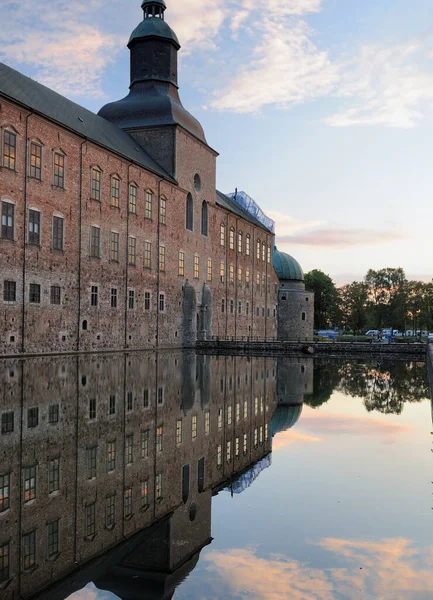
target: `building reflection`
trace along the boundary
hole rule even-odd
[[[300,413],[304,394],[312,393],[312,361],[292,359],[198,356],[193,353],[170,352],[5,361],[0,362],[1,391],[0,516],[0,597],[8,600],[36,597],[62,600],[93,581],[98,588],[111,591],[120,598],[171,598],[177,585],[194,568],[202,548],[211,542],[211,499],[221,489],[242,489],[242,477],[251,483],[261,470],[270,464],[271,435],[295,423],[281,417],[281,412],[294,405]]]

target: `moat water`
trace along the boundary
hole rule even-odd
[[[0,599],[89,600],[173,599],[178,600],[347,600],[425,600],[433,598],[433,462],[432,411],[425,363],[318,360],[307,358],[266,358],[199,356],[192,353],[167,352],[12,361],[0,361],[1,392],[0,479]]]

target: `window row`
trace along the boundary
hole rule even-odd
[[[269,429],[267,424],[264,426],[260,426],[260,428],[255,428],[254,433],[254,440],[253,444],[256,449],[259,444],[263,444],[264,440],[268,442],[269,436]],[[240,445],[242,440],[242,446],[243,454],[246,455],[248,450],[248,435],[245,433],[242,438],[238,437],[235,438],[234,451],[234,456],[239,459],[241,450]],[[221,469],[223,462],[223,447],[221,443],[217,448],[217,467]],[[226,462],[230,463],[233,456],[232,454],[233,450],[231,441],[226,441]]]
[[[4,302],[17,302],[17,285],[15,281],[9,280],[3,280],[3,298]],[[30,282],[28,292],[28,301],[32,304],[41,304],[41,284],[31,283]],[[61,286],[55,285],[50,287],[50,305],[61,305]]]
[[[97,404],[97,398],[90,398],[88,405],[88,420],[94,420],[98,417]],[[125,408],[126,412],[130,412],[134,410],[134,404],[136,409],[139,405],[136,397],[134,402],[133,392],[128,391],[126,397]],[[108,405],[108,416],[114,416],[117,414],[118,404],[116,394],[110,394]],[[143,396],[142,407],[145,409],[149,408],[150,404],[149,398],[150,398],[150,389],[144,389]],[[157,405],[160,406],[164,403],[164,388],[160,386],[157,390]]]
[[[13,433],[15,429],[15,415],[14,411],[3,412],[1,416],[1,433],[4,434]],[[27,428],[34,428],[38,426],[40,419],[38,407],[27,408]],[[54,424],[59,422],[59,404],[54,404],[49,406],[48,413],[48,424]]]
[[[90,305],[95,308],[100,305],[100,293],[99,286],[93,284],[90,291]],[[120,296],[118,288],[111,288],[110,291],[109,301],[111,309],[117,309],[119,306],[119,298]],[[137,297],[136,290],[132,289],[128,289],[127,303],[128,309],[133,310],[137,308]],[[151,292],[146,291],[144,294],[144,311],[151,311],[152,307],[152,297]],[[166,312],[166,297],[165,293],[160,293],[158,296],[158,308],[159,312]],[[83,330],[87,330],[88,324],[86,319],[82,325]]]
[[[23,495],[23,502],[28,503],[36,500],[38,493],[37,473],[39,468],[36,464],[22,469]],[[48,458],[47,469],[48,474],[47,479],[47,490],[48,494],[53,494],[60,491],[60,457]],[[11,508],[11,473],[4,473],[0,475],[0,513],[7,511]]]
[[[224,297],[221,301],[221,313],[227,313],[231,315],[235,314],[249,316],[254,314],[254,311],[250,309],[250,302],[245,302],[245,307],[242,301],[238,301],[236,307],[235,302],[232,298],[226,304],[226,300]],[[255,309],[255,316],[259,317],[260,316],[270,318],[271,316],[271,309],[269,306],[268,308],[256,306]],[[273,317],[276,318],[276,308],[273,308]]]
[[[2,239],[13,241],[15,240],[16,215],[16,208],[13,203],[3,200],[1,203],[1,235]],[[27,239],[29,244],[41,246],[41,241],[42,220],[40,211],[33,209],[28,210]],[[51,247],[56,250],[64,251],[64,233],[65,229],[63,216],[51,216],[49,230]]]
[[[256,241],[256,259],[265,262],[271,263],[271,246],[258,240]],[[245,254],[249,256],[251,252],[251,238],[250,234],[246,234],[244,243],[244,234],[240,230],[237,234],[237,243],[236,247],[238,253],[242,253],[245,247]],[[236,232],[234,227],[231,227],[229,231],[229,249],[235,251],[235,246]],[[226,247],[226,225],[221,222],[220,229],[220,245]]]

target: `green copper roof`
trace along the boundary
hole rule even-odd
[[[273,436],[277,433],[285,431],[293,427],[298,421],[302,412],[303,404],[299,404],[295,405],[278,405],[272,418],[270,426],[271,435]]]
[[[277,275],[280,280],[304,281],[304,274],[302,269],[298,262],[291,256],[285,253],[278,251],[276,247],[274,247],[273,258],[273,265]]]
[[[167,23],[161,18],[152,17],[144,19],[136,28],[132,33],[128,43],[128,47],[135,40],[153,36],[160,37],[171,40],[180,48],[180,44],[176,35]]]

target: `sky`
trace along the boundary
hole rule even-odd
[[[402,267],[409,278],[429,281],[433,276],[432,252],[433,186],[430,151],[433,128],[433,2],[427,0],[203,0],[167,0],[166,20],[178,35],[182,48],[180,54],[180,91],[183,104],[202,122],[208,143],[220,153],[217,164],[217,187],[226,194],[237,188],[250,194],[276,223],[278,248],[293,255],[307,271],[318,268],[329,274],[339,284],[361,279],[370,268]],[[0,31],[0,60],[92,110],[127,95],[129,81],[129,50],[125,47],[131,32],[142,18],[141,0],[20,0],[0,0]]]

